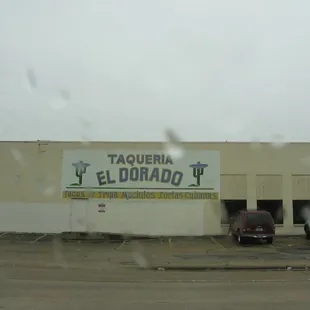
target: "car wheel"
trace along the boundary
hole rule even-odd
[[[267,238],[266,241],[267,244],[272,244],[273,242],[273,237],[269,237],[271,238]]]

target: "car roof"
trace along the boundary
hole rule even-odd
[[[253,214],[262,213],[270,213],[268,211],[262,210],[244,210],[241,212],[250,213],[255,213]]]

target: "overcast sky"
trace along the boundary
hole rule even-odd
[[[101,140],[163,140],[165,128],[172,128],[182,139],[191,141],[226,140],[231,141],[238,140],[242,141],[284,139],[294,141],[310,141],[310,135],[310,59],[310,25],[309,16],[310,2],[304,0],[109,0],[0,0],[0,140],[78,140],[82,139]]]

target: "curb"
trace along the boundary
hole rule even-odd
[[[245,265],[241,266],[167,266],[162,265],[158,266],[149,266],[144,268],[139,266],[121,267],[117,268],[117,266],[114,266],[113,271],[115,268],[120,271],[155,271],[178,272],[195,272],[218,271],[306,271],[310,270],[310,265],[293,265],[281,266],[277,265],[271,266],[266,265],[248,266]],[[60,269],[75,270],[83,270],[94,271],[103,270],[107,267],[109,270],[109,266],[104,268],[88,267],[83,266],[79,265],[71,265],[69,264],[64,266],[60,264],[27,264],[23,264],[16,262],[8,262],[0,261],[0,268],[18,268],[41,269],[49,269],[56,270]]]
[[[174,242],[179,241],[193,242],[206,240],[212,238],[219,239],[223,239],[227,238],[227,234],[220,234],[192,236],[166,236],[159,235],[155,236],[127,234],[118,233],[96,232],[75,232],[71,231],[67,232],[49,233],[34,233],[20,232],[0,231],[0,235],[2,240],[16,240],[20,241],[24,240],[27,241],[40,240],[40,242],[50,242],[54,237],[58,237],[66,242],[70,241],[103,242],[120,242],[134,240],[160,241],[161,242],[170,240]],[[300,234],[294,235],[289,234],[279,235],[275,238],[283,239],[290,238],[297,238],[304,237],[304,233]]]
[[[268,266],[174,266],[176,267],[170,266],[166,266],[168,267],[162,266],[151,267],[148,269],[152,270],[157,271],[190,271],[188,272],[197,271],[262,271],[266,270],[273,271],[305,271],[310,270],[310,266],[270,266],[266,265]]]

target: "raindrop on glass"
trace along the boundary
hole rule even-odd
[[[281,207],[280,209],[279,207],[275,214],[275,218],[277,222],[278,221],[282,222],[286,216],[286,212],[284,208]]]
[[[65,100],[61,98],[56,98],[52,100],[51,99],[50,106],[55,110],[61,110],[65,108],[67,105],[69,103]]]
[[[304,157],[300,159],[301,163],[306,166],[310,166],[310,156],[306,156],[308,157]]]
[[[55,110],[61,110],[65,108],[66,108],[69,103],[69,99],[70,97],[69,92],[68,92],[65,90],[60,90],[58,95],[54,96],[55,97],[51,99],[50,104],[51,108],[52,108]]]
[[[15,149],[11,149],[11,153],[12,153],[14,159],[22,166],[24,166],[25,165],[24,158],[23,154],[17,149],[13,148]]]
[[[88,138],[84,136],[82,136],[81,139],[81,144],[84,146],[89,146],[90,144],[90,142]]]
[[[230,222],[229,221],[229,214],[228,214],[225,202],[222,202],[221,205],[221,215],[220,213],[221,218],[221,222],[226,223]]]
[[[92,122],[90,121],[82,121],[81,123],[83,128],[86,129],[90,129],[92,126]]]
[[[88,222],[87,220],[86,227],[86,231],[89,232],[95,232],[96,230],[96,224],[93,222]]]
[[[305,222],[310,220],[310,205],[307,205],[303,207],[301,211],[301,214],[305,221]]]
[[[27,72],[27,76],[28,82],[30,89],[36,89],[37,87],[37,79],[35,73],[33,69],[28,69]]]
[[[68,90],[64,89],[63,89],[61,90],[60,91],[60,95],[62,99],[69,101],[70,99],[70,94]]]
[[[81,119],[80,119],[79,123],[81,124],[82,130],[81,142],[84,146],[88,146],[90,143],[90,138],[89,138],[91,135],[90,130],[92,126],[92,122],[87,120]]]
[[[145,258],[142,254],[137,252],[133,252],[132,255],[134,262],[141,268],[148,268],[148,264]]]
[[[222,203],[221,205],[221,206],[220,206],[218,201],[216,201],[210,200],[208,203],[209,206],[210,204],[210,208],[213,214],[216,218],[221,218],[222,206]],[[224,206],[224,203],[223,204]]]
[[[173,130],[169,129],[167,129],[165,133],[166,139],[164,146],[165,151],[171,158],[175,160],[179,159],[183,157],[185,152],[184,147],[182,146],[180,138],[179,138]]]
[[[253,139],[250,146],[251,148],[252,149],[257,151],[261,149],[262,148],[262,144],[261,144],[259,139]]]
[[[55,186],[48,186],[50,187],[46,187],[43,191],[43,194],[46,196],[52,196],[56,191],[56,190]]]
[[[272,139],[272,142],[271,143],[274,148],[283,148],[285,145],[286,144],[283,136],[279,134],[275,135]]]
[[[44,191],[45,187],[45,181],[44,177],[37,177],[35,180],[36,185],[39,191]]]
[[[21,176],[19,175],[15,175],[14,178],[14,183],[16,186],[20,185],[21,181]]]
[[[0,268],[0,282],[2,285],[3,288],[5,284],[3,283],[6,282],[8,279],[7,269],[5,268]]]
[[[67,268],[67,263],[63,254],[63,249],[62,242],[59,236],[54,236],[53,241],[53,255],[54,259],[58,264],[60,266],[64,268]]]
[[[84,226],[85,226],[85,222],[84,218],[77,218],[76,221],[79,225]]]
[[[134,262],[141,268],[148,268],[148,264],[149,265],[147,260],[145,257],[142,245],[138,242],[134,242],[132,243],[133,247],[132,256]]]

